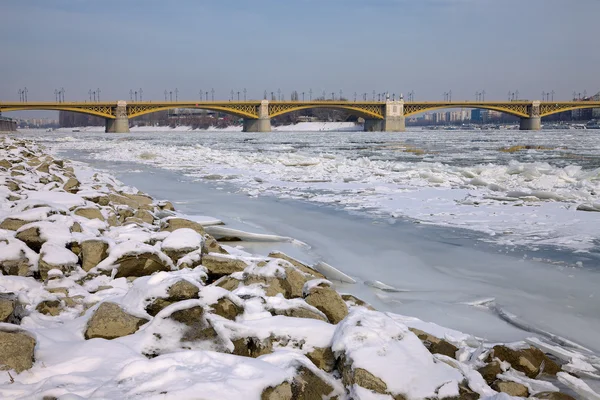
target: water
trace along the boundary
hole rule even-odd
[[[498,311],[512,315],[509,319],[526,323],[532,332],[544,331],[573,340],[596,351],[600,351],[596,332],[600,331],[599,268],[596,213],[579,213],[567,207],[573,199],[582,199],[581,188],[594,189],[598,156],[596,139],[590,136],[566,137],[563,145],[586,161],[575,167],[564,153],[562,158],[549,149],[515,154],[499,152],[497,148],[536,142],[548,147],[561,141],[566,132],[429,132],[421,131],[398,134],[330,133],[275,133],[269,134],[213,133],[174,134],[156,133],[126,135],[86,134],[80,136],[32,134],[66,157],[82,160],[116,174],[121,180],[157,197],[173,200],[182,212],[215,216],[231,226],[253,231],[290,236],[309,244],[310,249],[281,243],[279,249],[311,262],[322,259],[358,279],[356,285],[340,285],[339,290],[355,293],[379,309],[411,315],[496,341],[518,340],[533,335],[498,317]],[[467,191],[484,198],[477,188],[464,188],[458,178],[460,169],[495,171],[502,179],[516,176],[515,185],[534,182],[540,187],[549,176],[554,178],[548,186],[570,198],[566,201],[517,206],[538,223],[534,228],[513,217],[504,209],[517,208],[511,203],[499,202],[481,211],[481,207],[447,202],[448,210],[466,221],[460,207],[470,207],[468,224],[478,225],[486,217],[486,227],[495,227],[489,210],[507,212],[504,226],[522,234],[512,236],[513,243],[499,240],[488,231],[457,224],[427,224],[407,207],[407,214],[393,216],[382,200],[409,192],[419,207],[438,211],[449,193]],[[443,181],[405,177],[415,170],[419,176],[426,170],[424,164],[434,165]],[[534,165],[538,174],[508,174],[505,169],[515,162],[526,170]],[[556,210],[542,214],[549,206],[564,210],[569,219],[580,218],[583,223],[568,224]],[[250,244],[249,250],[266,254],[274,245]],[[372,286],[376,280],[399,290],[389,292]],[[545,241],[544,232],[555,233],[553,239],[569,237],[569,241]],[[424,148],[426,153],[397,150],[410,143],[411,148]],[[559,179],[556,172],[577,168],[577,172]],[[557,230],[541,229],[540,221],[547,225],[562,224]],[[585,248],[574,246],[575,239],[586,238]],[[482,301],[486,306],[473,306]]]

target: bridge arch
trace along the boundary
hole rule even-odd
[[[469,108],[470,109],[482,109],[496,111],[517,117],[526,118],[530,117],[528,107],[532,104],[529,102],[493,103],[486,104],[482,103],[469,102],[459,103],[455,102],[451,103],[411,103],[409,102],[404,104],[404,116],[408,117],[431,111],[445,109]]]
[[[220,112],[243,118],[257,119],[258,117],[257,104],[229,104],[225,101],[224,104],[204,104],[200,103],[186,104],[155,105],[149,104],[136,104],[130,103],[128,106],[128,115],[129,119],[156,112],[174,109],[187,109],[204,110]]]
[[[362,103],[356,104],[345,102],[345,104],[341,103],[323,101],[321,102],[314,102],[307,104],[305,103],[301,105],[293,103],[269,103],[269,117],[272,118],[284,115],[292,112],[310,109],[328,109],[349,111],[354,115],[367,119],[384,119],[384,113],[382,103],[364,104]]]
[[[109,119],[115,119],[116,117],[113,110],[112,105],[91,105],[82,107],[75,105],[71,105],[68,103],[64,103],[64,105],[48,104],[29,104],[25,103],[22,105],[17,105],[3,106],[0,103],[0,112],[24,111],[35,110],[62,111],[66,111],[96,116]]]
[[[597,104],[580,104],[572,106],[562,106],[558,103],[555,105],[552,104],[548,105],[541,105],[540,116],[544,117],[555,114],[565,112],[581,109],[592,109],[596,108],[600,109],[600,104],[596,103]]]

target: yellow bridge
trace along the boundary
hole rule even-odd
[[[119,101],[107,102],[0,102],[0,112],[31,110],[57,110],[77,112],[106,118],[106,132],[129,133],[129,119],[154,112],[178,108],[210,110],[234,115],[244,119],[244,130],[250,132],[270,132],[270,119],[291,112],[317,108],[342,109],[364,118],[366,131],[405,131],[405,117],[433,110],[457,108],[468,108],[493,110],[520,117],[522,130],[539,130],[541,125],[540,118],[560,112],[586,108],[600,108],[600,101],[568,101],[564,102],[516,101],[482,101],[406,102],[402,100],[396,101],[282,101],[253,100],[249,101],[220,101],[134,102]]]

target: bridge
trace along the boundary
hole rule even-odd
[[[405,131],[405,117],[433,110],[457,108],[467,108],[492,110],[520,117],[520,130],[539,130],[541,126],[541,118],[553,114],[582,108],[600,108],[600,101],[561,101],[553,102],[529,101],[467,101],[419,102],[387,99],[386,101],[271,101],[265,100],[235,101],[187,101],[165,102],[140,101],[130,102],[123,101],[103,102],[0,102],[0,112],[31,110],[48,110],[69,111],[93,115],[106,118],[106,132],[123,133],[129,132],[129,119],[150,113],[177,108],[202,109],[225,113],[240,117],[244,120],[243,128],[244,132],[269,132],[271,128],[271,119],[291,112],[309,109],[322,108],[346,110],[357,116],[365,119],[365,131]]]

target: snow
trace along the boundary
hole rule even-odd
[[[181,228],[183,229],[178,229],[172,232],[163,240],[162,245],[163,250],[186,250],[190,251],[195,250],[201,248],[204,240],[202,236],[194,230],[187,228]]]
[[[58,245],[53,242],[47,242],[42,245],[40,252],[40,256],[43,261],[50,265],[55,266],[73,266],[78,263],[78,257],[74,253],[67,249],[62,244]]]

